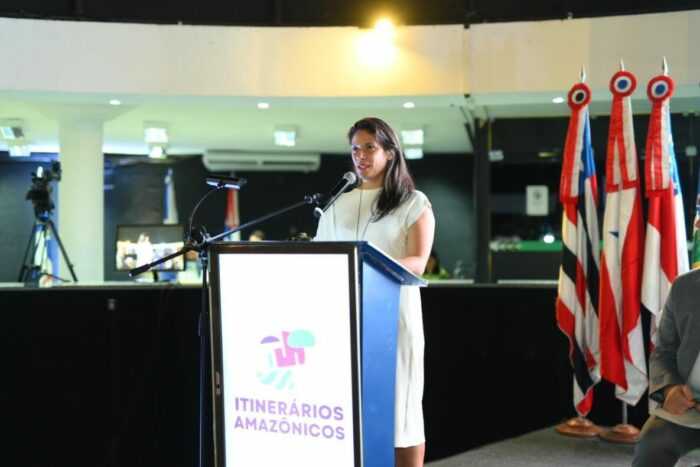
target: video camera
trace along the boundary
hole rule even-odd
[[[31,185],[29,190],[26,195],[26,198],[32,201],[34,205],[34,211],[37,216],[48,216],[55,207],[51,197],[52,189],[50,182],[54,180],[60,181],[62,172],[60,162],[52,162],[51,171],[46,171],[39,165],[37,171],[31,174]]]

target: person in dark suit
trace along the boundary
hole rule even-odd
[[[700,268],[688,273],[678,276],[672,284],[659,324],[658,339],[650,358],[650,377],[649,398],[661,405],[653,410],[642,430],[640,439],[635,450],[633,467],[653,467],[673,466],[684,455],[694,449],[700,448]]]

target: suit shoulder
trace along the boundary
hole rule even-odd
[[[695,269],[684,273],[677,276],[673,283],[675,287],[687,287],[689,286],[694,287],[700,283],[700,269]]]

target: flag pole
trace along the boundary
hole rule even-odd
[[[558,433],[567,436],[593,438],[599,436],[603,429],[592,422],[588,419],[579,415],[579,416],[571,418],[565,422],[557,426],[554,430]]]
[[[608,430],[602,431],[598,436],[603,440],[611,443],[633,445],[638,442],[640,435],[640,430],[634,426],[628,423],[628,404],[622,401],[622,423],[616,425]]]
[[[652,352],[657,340],[657,323],[660,318],[671,284],[675,278],[689,270],[685,218],[682,199],[682,193],[674,149],[670,121],[670,102],[674,89],[673,79],[669,76],[668,63],[663,57],[661,74],[651,78],[647,85],[647,96],[652,103],[652,108],[648,128],[645,163],[645,172],[651,176],[646,177],[646,195],[648,199],[647,232],[644,259],[644,268],[642,292],[642,306],[650,316],[650,345]],[[653,410],[657,403],[649,399],[649,409]]]
[[[636,405],[646,391],[648,383],[642,335],[640,294],[642,269],[638,259],[642,255],[644,243],[640,180],[633,126],[631,101],[630,97],[636,87],[636,78],[631,72],[627,71],[621,58],[619,68],[610,81],[610,87],[613,97],[606,163],[606,202],[603,229],[603,250],[601,262],[604,273],[601,281],[599,314],[600,324],[601,362],[601,377],[615,385],[615,396],[622,402],[622,422],[600,433],[600,438],[605,441],[622,444],[637,444],[640,430],[628,423],[628,404]]]
[[[585,417],[593,405],[593,387],[600,379],[598,370],[597,313],[597,302],[590,297],[597,296],[597,290],[588,290],[582,302],[576,292],[576,287],[598,283],[598,261],[597,186],[594,161],[590,145],[590,132],[587,107],[590,97],[590,89],[585,85],[586,75],[583,65],[579,77],[580,82],[572,87],[568,95],[568,103],[572,112],[567,135],[560,187],[560,199],[563,205],[562,236],[564,240],[564,258],[568,255],[576,260],[572,262],[562,261],[556,309],[558,326],[567,335],[570,345],[569,356],[574,372],[574,405],[578,415],[557,426],[554,430],[559,434],[577,437],[595,437],[603,430]],[[579,185],[580,174],[585,174],[585,180]],[[593,252],[586,249],[589,244],[593,246]],[[588,258],[595,258],[589,264]],[[583,354],[591,358],[582,358]]]

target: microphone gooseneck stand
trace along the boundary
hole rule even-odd
[[[199,351],[199,406],[198,429],[198,467],[206,467],[205,445],[206,409],[206,360],[209,332],[209,306],[207,274],[208,270],[208,250],[211,243],[217,240],[302,206],[312,204],[318,206],[323,195],[318,193],[304,196],[303,200],[250,221],[212,237],[208,235],[203,227],[192,228],[192,221],[194,213],[204,200],[215,191],[225,188],[239,188],[245,183],[245,179],[239,179],[243,182],[234,187],[227,183],[230,177],[222,178],[216,187],[205,194],[196,205],[189,219],[186,246],[179,251],[148,264],[130,270],[129,274],[132,278],[151,269],[159,264],[192,251],[198,251],[202,267],[202,292],[201,309],[198,321],[198,334],[200,342]],[[208,178],[207,182],[211,184]]]

